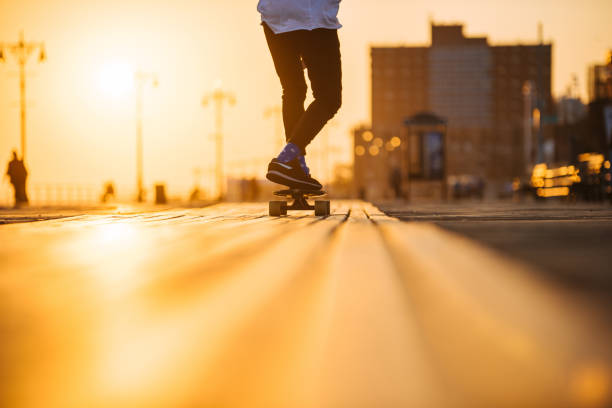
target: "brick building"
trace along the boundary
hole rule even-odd
[[[589,67],[588,76],[588,83],[589,99],[587,125],[588,132],[583,139],[584,146],[590,151],[594,151],[603,153],[608,157],[612,156],[612,50],[609,50],[605,62],[600,64]]]
[[[589,67],[588,74],[588,93],[590,102],[595,102],[603,100],[612,100],[612,50],[609,49],[605,64],[598,65],[593,65]]]
[[[448,124],[447,145],[447,167],[449,175],[472,175],[484,178],[493,190],[514,177],[523,174],[528,160],[534,160],[535,141],[525,141],[527,122],[531,117],[532,108],[540,107],[542,118],[552,111],[551,82],[551,44],[517,45],[490,45],[486,37],[465,37],[462,25],[431,25],[431,46],[371,47],[371,130],[375,139],[380,138],[384,147],[394,136],[404,140],[404,119],[421,112],[431,112],[446,119]],[[355,148],[363,147],[365,154],[355,154],[356,167],[366,158],[383,169],[371,169],[378,174],[389,174],[389,163],[400,162],[402,149],[383,150],[373,158],[367,158],[369,144],[355,135]],[[377,186],[372,197],[387,196],[389,191]],[[527,104],[523,90],[528,83],[533,91]],[[356,173],[356,186],[369,190],[358,178]]]

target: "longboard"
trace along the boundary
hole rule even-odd
[[[314,210],[316,216],[326,216],[330,215],[330,200],[315,200],[314,205],[308,204],[308,198],[313,197],[318,197],[326,195],[326,192],[321,190],[317,191],[302,190],[296,189],[286,189],[282,190],[274,191],[274,195],[287,199],[283,201],[277,200],[269,201],[269,216],[277,216],[286,215],[288,210]],[[294,200],[289,206],[288,200]]]

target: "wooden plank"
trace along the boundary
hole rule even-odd
[[[200,392],[199,406],[246,406],[260,407],[311,406],[322,407],[351,406],[440,406],[441,401],[430,366],[424,357],[417,327],[410,313],[397,273],[378,232],[362,211],[361,204],[344,202],[341,206],[352,207],[347,221],[329,230],[327,239],[320,241],[312,256],[285,286],[249,320],[241,331],[230,339],[202,382],[211,386]]]
[[[0,268],[1,329],[4,334],[1,361],[8,369],[3,389],[12,407],[96,407],[245,406],[255,407],[426,406],[586,406],[589,385],[605,379],[605,368],[610,366],[610,328],[593,318],[571,296],[535,278],[530,269],[477,244],[428,224],[401,223],[364,202],[332,201],[332,217],[315,217],[309,212],[295,212],[286,217],[267,217],[266,204],[228,205],[192,210],[166,211],[145,215],[91,216],[68,222],[49,222],[0,228]]]
[[[233,365],[240,364],[240,350],[251,344],[253,338],[243,336],[240,329],[257,321],[258,312],[293,281],[303,266],[326,241],[339,220],[331,217],[319,222],[306,224],[293,230],[263,249],[247,263],[231,266],[231,275],[212,290],[170,311],[165,306],[162,310],[165,317],[163,322],[157,321],[158,316],[152,316],[157,327],[151,335],[153,339],[169,331],[175,334],[169,345],[171,351],[160,355],[144,372],[167,373],[181,373],[173,376],[162,375],[155,378],[148,376],[141,377],[144,382],[137,387],[142,393],[132,393],[126,401],[118,394],[108,400],[110,406],[133,401],[150,406],[174,406],[189,402],[199,401],[197,405],[223,405],[245,394],[253,383],[243,384],[240,394],[233,388],[219,394],[219,390],[224,390],[222,379],[225,372],[231,373],[230,380],[236,380],[242,373],[234,369],[231,364],[219,366],[214,363],[224,353],[229,345],[239,343],[230,349]],[[138,332],[133,345],[140,348],[150,342]],[[256,406],[261,399],[247,401],[249,406]],[[157,339],[152,341],[152,348],[158,348]],[[278,383],[274,395],[278,395]],[[260,394],[266,390],[259,390]]]
[[[538,274],[529,267],[506,258],[502,255],[467,239],[426,223],[400,223],[373,210],[372,219],[376,221],[403,276],[403,285],[409,296],[436,368],[441,374],[453,400],[467,406],[562,406],[587,404],[589,398],[600,398],[575,386],[590,381],[608,381],[605,373],[612,363],[609,345],[612,340],[610,327],[591,318],[589,311],[567,293],[537,278]]]
[[[363,202],[354,202],[350,218],[337,233],[337,241],[330,256],[329,271],[333,271],[333,290],[330,294],[327,324],[326,343],[317,359],[319,406],[335,407],[340,406],[361,407],[440,406],[443,399],[438,392],[436,379],[429,361],[424,353],[419,331],[392,259],[377,229],[365,215]]]
[[[47,244],[53,236],[53,244],[33,258],[21,256],[10,261],[12,274],[3,274],[0,291],[13,294],[2,298],[6,310],[22,316],[27,308],[30,323],[13,337],[4,341],[4,349],[11,354],[11,366],[20,368],[6,386],[21,403],[10,406],[40,406],[43,397],[45,406],[91,406],[95,400],[98,406],[128,406],[134,403],[149,406],[176,406],[184,395],[195,397],[184,388],[198,385],[202,376],[201,370],[218,354],[237,327],[250,320],[253,313],[291,279],[309,257],[313,249],[326,241],[330,233],[344,217],[340,215],[320,219],[310,216],[260,219],[245,223],[238,219],[207,224],[165,225],[153,229],[145,223],[117,222],[113,224],[86,227],[27,229],[21,242],[31,241],[30,245]],[[30,359],[41,346],[47,349],[45,360]],[[40,342],[25,342],[19,334],[35,339]],[[179,285],[173,279],[182,280],[185,274],[192,276]],[[80,391],[68,394],[59,391],[67,388]],[[29,292],[27,304],[19,296]],[[10,316],[4,315],[4,323],[15,320]],[[45,373],[42,378],[33,373]]]

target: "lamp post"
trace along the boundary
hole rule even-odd
[[[538,41],[539,43],[537,51],[537,58],[538,62],[537,71],[537,82],[535,88],[535,108],[537,111],[538,119],[536,127],[537,147],[537,163],[541,163],[545,161],[544,152],[544,146],[543,123],[541,119],[547,109],[545,97],[543,63],[544,53],[543,27],[541,21],[538,24]]]
[[[223,156],[223,105],[226,100],[230,106],[234,105],[236,101],[234,95],[231,93],[223,91],[220,86],[217,86],[212,93],[204,96],[202,100],[202,104],[205,108],[211,101],[214,105],[215,113],[215,131],[216,153],[216,177],[218,197],[219,201],[223,200],[224,195]]]
[[[135,81],[136,101],[136,119],[137,123],[136,130],[136,145],[137,181],[137,202],[144,202],[145,198],[145,191],[143,183],[143,141],[142,128],[143,130],[142,120],[143,102],[144,88],[146,84],[151,83],[153,87],[157,87],[158,83],[157,74],[137,71],[134,77]]]
[[[523,114],[524,126],[523,145],[524,149],[523,153],[524,159],[524,170],[527,175],[531,172],[533,167],[532,160],[532,150],[533,132],[534,128],[533,123],[533,115],[534,85],[532,81],[526,81],[523,86],[522,90],[523,94],[523,102],[524,110]]]
[[[14,55],[17,60],[19,67],[20,101],[20,119],[21,159],[25,164],[26,146],[26,77],[25,66],[31,54],[38,50],[39,54],[38,61],[42,63],[46,60],[46,55],[44,43],[40,42],[25,42],[23,30],[17,43],[10,43],[6,44],[0,43],[0,62],[5,62],[6,58],[5,54],[5,50]]]

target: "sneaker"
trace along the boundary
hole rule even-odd
[[[305,173],[302,168],[298,159],[295,159],[285,163],[275,158],[269,163],[266,178],[272,182],[284,185],[290,188],[303,190],[316,191],[320,190],[322,186],[319,182]]]
[[[306,163],[305,156],[303,155],[299,155],[298,158],[298,160],[302,169],[307,176],[310,176],[310,171]]]

